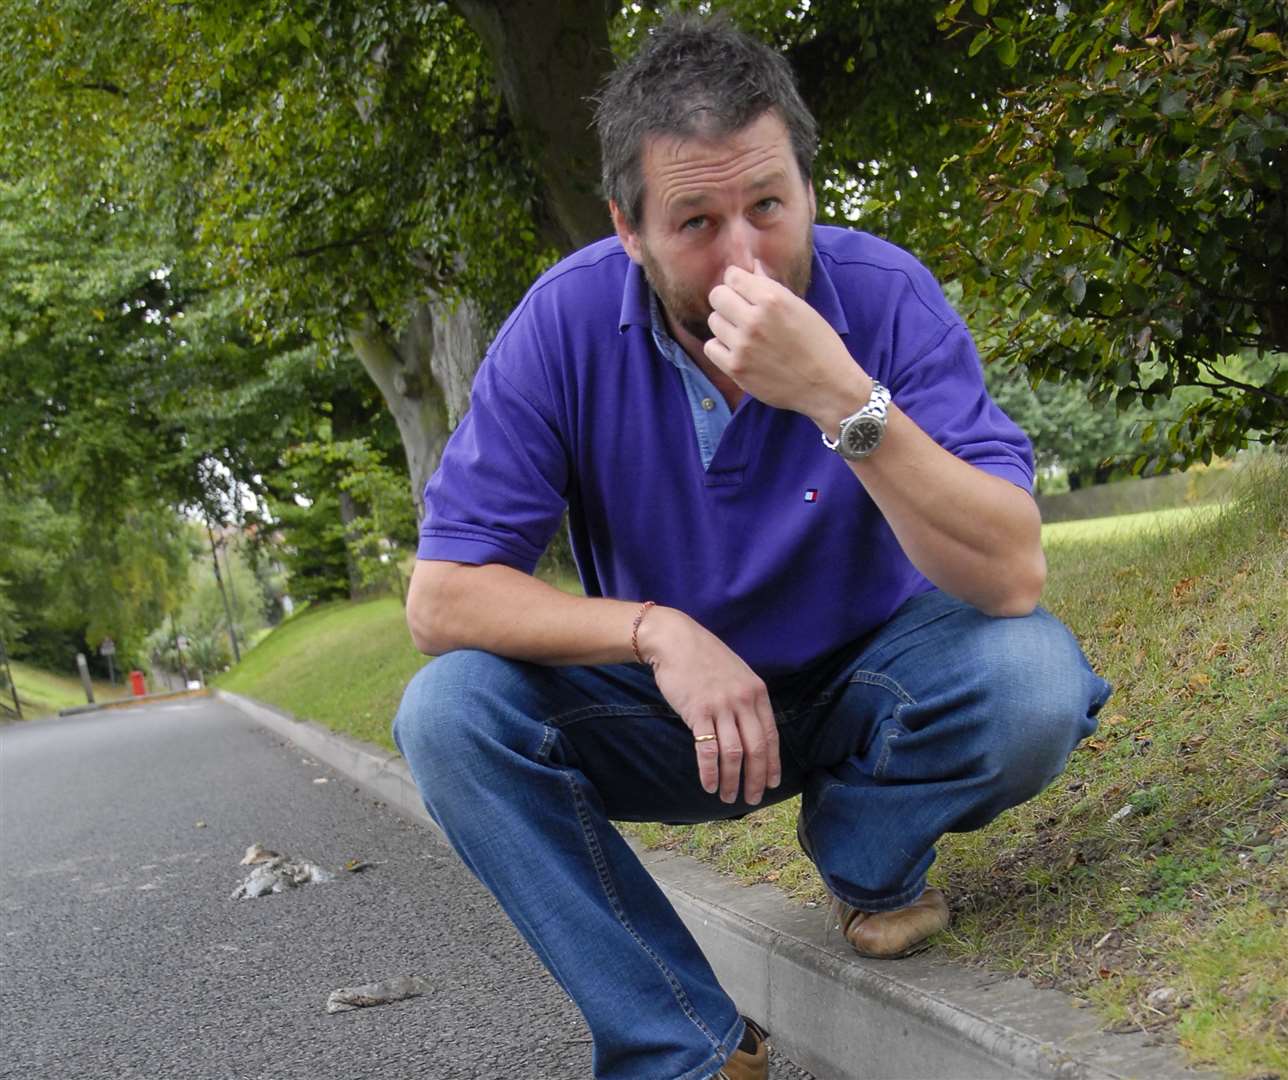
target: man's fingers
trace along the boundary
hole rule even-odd
[[[756,709],[761,721],[764,735],[766,752],[766,787],[777,788],[781,782],[782,774],[779,737],[768,693],[757,696]]]
[[[719,313],[736,326],[752,315],[754,307],[745,294],[727,284],[721,284],[714,287],[708,295],[708,300],[714,312]]]
[[[703,350],[708,359],[727,375],[734,359],[732,350],[718,337],[713,337],[703,343]]]
[[[767,768],[766,740],[762,727],[762,721],[754,706],[745,709],[738,717],[743,749],[743,799],[750,805],[758,805],[762,798],[766,786]]]
[[[723,284],[749,306],[753,306],[771,297],[786,287],[768,275],[761,264],[757,261],[758,272],[753,273],[732,264],[727,267],[723,279]],[[721,286],[711,291],[713,296]]]
[[[719,747],[719,790],[721,800],[730,804],[737,799],[743,759],[743,748],[736,721],[731,714],[724,714],[717,718],[716,725]]]
[[[720,746],[713,721],[708,717],[694,723],[692,730],[696,757],[701,785],[706,793],[714,793],[718,788],[719,770]]]
[[[737,331],[736,325],[719,312],[713,310],[708,317],[708,325],[717,339],[731,349],[736,343],[735,338]]]

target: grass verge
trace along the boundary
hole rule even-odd
[[[977,832],[945,837],[931,878],[950,893],[956,915],[942,947],[956,959],[1025,975],[1039,985],[1060,987],[1097,1010],[1108,1030],[1145,1030],[1180,1042],[1195,1063],[1214,1065],[1231,1078],[1288,1076],[1288,919],[1288,637],[1283,610],[1288,591],[1288,462],[1248,471],[1234,505],[1059,524],[1044,530],[1051,575],[1044,603],[1077,632],[1093,663],[1117,687],[1095,735],[1076,752],[1067,771],[1043,795]],[[396,600],[314,609],[283,624],[218,683],[389,748],[389,725],[403,686],[423,661],[410,644]],[[744,881],[772,883],[803,902],[826,898],[816,873],[794,843],[795,799],[734,822],[690,827],[631,826],[647,844],[683,850]]]
[[[244,656],[241,663],[213,683],[221,688],[253,696],[304,718],[314,720],[352,736],[394,750],[390,726],[405,684],[427,660],[412,646],[399,600],[387,597],[353,604],[339,603],[315,606],[285,621]]]
[[[24,719],[35,719],[55,714],[62,709],[87,704],[86,695],[78,677],[57,674],[11,659],[10,664]],[[128,688],[123,681],[114,686],[107,680],[92,680],[96,703],[128,697]],[[7,695],[2,702],[12,708],[12,700]]]
[[[945,836],[931,879],[950,894],[955,918],[943,946],[952,957],[1025,975],[1039,985],[1060,987],[1096,1007],[1111,1031],[1143,1030],[1176,1036],[1195,1063],[1215,1066],[1230,1078],[1288,1076],[1288,655],[1288,462],[1263,464],[1247,476],[1233,505],[1056,525],[1043,532],[1051,571],[1043,603],[1075,630],[1094,666],[1116,686],[1097,733],[1076,751],[1068,769],[1044,794],[975,833]],[[691,827],[643,826],[637,833],[646,843],[688,852],[747,882],[771,881],[802,901],[821,902],[826,893],[793,839],[797,799],[739,821]]]

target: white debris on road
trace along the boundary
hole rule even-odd
[[[277,853],[266,849],[261,844],[255,844],[248,847],[245,855],[241,861],[241,865],[250,865],[263,862],[267,862],[273,859],[281,857]]]
[[[399,976],[384,981],[334,990],[329,996],[326,1005],[326,1012],[333,1013],[374,1006],[418,996],[432,988],[428,980],[418,976]]]
[[[248,848],[245,856],[241,861],[242,865],[255,864],[255,868],[232,894],[231,899],[257,898],[272,893],[279,893],[286,889],[305,884],[333,882],[335,875],[313,863],[292,860],[255,844]]]

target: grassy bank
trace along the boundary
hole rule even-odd
[[[1180,1041],[1192,1058],[1241,1079],[1288,1073],[1288,705],[1288,627],[1282,610],[1288,591],[1288,468],[1246,478],[1237,505],[1059,524],[1043,531],[1051,570],[1045,603],[1076,631],[1096,667],[1117,687],[1096,734],[1076,752],[1067,772],[1043,795],[978,832],[946,837],[931,877],[949,893],[956,917],[942,948],[956,959],[1025,974],[1037,984],[1061,987],[1097,1010],[1110,1030],[1144,1029]],[[312,610],[275,631],[220,683],[390,748],[388,728],[403,684],[422,662],[407,640],[399,604],[387,600]],[[815,872],[796,847],[794,799],[736,822],[684,828],[640,827],[634,831],[648,843],[684,850],[747,882],[770,882],[803,902],[826,899]]]
[[[283,623],[246,655],[238,666],[215,681],[216,686],[255,697],[358,738],[395,750],[389,727],[405,684],[426,660],[411,645],[400,602],[390,597],[354,604],[338,603],[313,607]]]
[[[55,714],[61,709],[87,704],[87,699],[79,678],[74,675],[61,675],[12,660],[10,664],[14,681],[17,688],[24,719],[34,719]],[[114,687],[108,680],[92,680],[92,684],[96,702],[103,702],[127,696],[129,692],[122,676]],[[2,703],[12,708],[12,700],[7,695]]]
[[[1044,533],[1051,573],[1044,603],[1075,630],[1094,665],[1116,686],[1097,733],[1076,752],[1067,772],[1043,795],[977,832],[945,837],[931,878],[949,893],[955,918],[943,946],[955,958],[1023,974],[1038,984],[1063,988],[1099,1009],[1108,1028],[1174,1034],[1196,1062],[1212,1064],[1233,1078],[1288,1075],[1288,624],[1288,471],[1281,467],[1248,479],[1237,505],[1197,512],[1183,510],[1053,526]],[[824,901],[822,885],[793,840],[797,799],[737,822],[688,828],[645,827],[645,842],[689,852],[744,880],[773,882],[802,901]]]

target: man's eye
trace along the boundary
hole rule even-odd
[[[696,231],[704,227],[707,223],[707,218],[704,216],[696,216],[684,222],[682,226],[682,230],[692,231]]]
[[[760,213],[768,213],[780,206],[781,200],[776,197],[768,197],[759,201],[755,207],[756,211]]]

